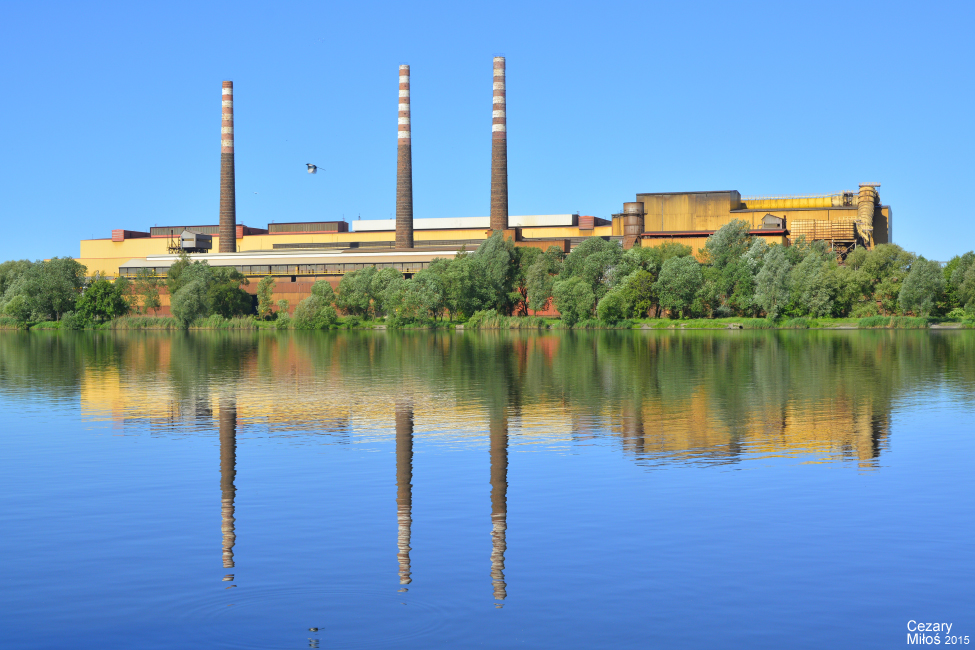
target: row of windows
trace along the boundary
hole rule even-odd
[[[290,265],[238,265],[234,267],[243,274],[249,276],[284,275],[330,275],[343,274],[371,267],[379,269],[392,268],[405,273],[414,273],[429,266],[429,262],[390,262],[373,264],[365,263],[308,264]],[[129,277],[135,277],[142,268],[146,268],[157,276],[165,276],[169,267],[121,267],[120,274]]]

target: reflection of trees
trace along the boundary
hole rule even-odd
[[[137,332],[0,333],[0,391],[6,394],[61,399],[78,395],[83,386],[110,375],[123,397],[142,390],[146,394],[139,404],[126,403],[126,416],[141,412],[165,423],[212,422],[219,399],[235,381],[250,394],[237,404],[272,424],[347,431],[350,414],[369,400],[410,391],[421,400],[434,395],[446,407],[481,411],[492,422],[541,413],[581,436],[618,435],[626,451],[648,461],[678,456],[698,462],[730,462],[744,453],[826,453],[854,458],[868,464],[886,448],[892,404],[933,386],[968,400],[975,392],[975,339],[970,332],[879,331],[675,332],[331,332],[288,335],[248,332],[141,333]],[[90,392],[89,400],[105,399],[105,390]],[[253,410],[259,400],[264,411]]]

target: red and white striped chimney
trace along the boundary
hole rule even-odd
[[[414,248],[413,225],[412,167],[411,154],[410,93],[410,65],[400,65],[399,70],[399,91],[397,149],[397,180],[395,245],[397,249],[410,249]]]
[[[506,100],[505,77],[505,57],[495,57],[493,61],[493,97],[492,130],[490,230],[506,230],[508,226],[507,150],[506,141]]]
[[[219,225],[218,231],[219,241],[219,252],[236,252],[235,174],[234,157],[233,85],[233,81],[224,81],[222,89],[221,157]]]

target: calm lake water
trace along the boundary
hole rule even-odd
[[[10,648],[508,648],[886,648],[905,645],[908,621],[952,623],[951,635],[975,635],[975,407],[975,333],[968,331],[481,333],[338,332],[303,335],[240,333],[140,334],[0,333],[0,639]]]

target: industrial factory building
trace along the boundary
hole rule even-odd
[[[425,268],[434,258],[451,257],[461,250],[473,250],[493,232],[500,230],[518,246],[557,247],[567,252],[590,236],[617,241],[625,248],[675,242],[690,245],[695,252],[703,248],[706,237],[734,219],[746,221],[754,236],[786,246],[802,235],[808,240],[824,240],[842,256],[852,249],[891,242],[891,208],[880,203],[876,183],[861,183],[859,190],[807,196],[742,197],[738,191],[638,193],[633,201],[622,202],[622,212],[603,218],[576,214],[512,215],[508,213],[505,58],[495,57],[493,67],[491,189],[489,217],[413,218],[410,66],[400,66],[398,98],[396,219],[347,222],[337,221],[275,223],[253,228],[236,222],[234,156],[234,98],[232,81],[223,81],[219,223],[207,225],[172,225],[139,230],[113,229],[111,238],[82,240],[79,260],[92,274],[133,276],[144,268],[163,276],[182,251],[216,266],[235,266],[248,277],[278,276],[278,293],[293,295],[295,305],[317,279],[327,279],[336,284],[343,274],[370,266],[397,269],[408,275]]]

